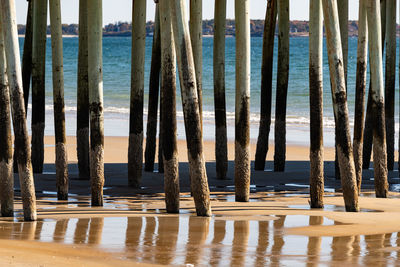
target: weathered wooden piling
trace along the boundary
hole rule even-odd
[[[146,27],[145,29],[146,19],[146,0],[134,0],[132,8],[132,55],[131,59],[132,63],[131,72],[131,91],[130,112],[129,135],[128,162],[128,182],[131,187],[139,188],[142,176],[143,154],[143,112],[144,90],[144,71],[145,49]]]
[[[88,22],[88,64],[89,98],[90,122],[90,167],[91,189],[91,206],[103,206],[104,169],[104,133],[103,100],[103,77],[102,54],[102,30],[103,26],[102,21],[102,0],[87,0]]]
[[[396,15],[397,7],[396,0],[386,0],[386,36],[385,40],[386,44],[385,79],[385,119],[386,133],[387,155],[387,166],[388,170],[393,170],[394,164],[394,154],[395,122],[394,114],[395,110],[395,104],[396,60]]]
[[[358,36],[357,59],[356,82],[356,93],[354,119],[353,153],[355,164],[356,176],[358,191],[359,194],[361,190],[363,155],[364,122],[365,112],[365,98],[367,74],[368,38],[367,16],[365,4],[365,0],[361,0],[359,4]]]
[[[43,169],[44,155],[44,140],[45,118],[45,78],[46,56],[47,22],[47,0],[35,0],[34,3],[33,26],[33,37],[32,60],[32,119],[31,123],[32,137],[32,164],[34,173],[42,173]]]
[[[194,61],[196,74],[196,82],[198,99],[199,105],[201,125],[202,125],[203,114],[202,109],[203,111],[202,102],[202,61],[203,57],[202,52],[202,29],[203,31],[202,24],[202,4],[203,0],[190,0],[190,11],[189,28],[192,47]]]
[[[371,88],[369,88],[366,115],[364,132],[363,153],[363,169],[369,169],[372,151],[373,135],[373,128],[372,107]],[[382,50],[382,56],[385,48],[386,18],[386,0],[381,0],[380,3],[381,20]],[[371,87],[371,84],[368,86]]]
[[[250,187],[250,177],[251,173],[250,168],[250,97],[250,35],[249,0],[235,0],[235,7],[236,39],[236,91],[235,114],[235,201],[245,202],[249,201]]]
[[[344,73],[345,79],[346,89],[347,91],[347,80],[348,58],[348,19],[349,5],[348,0],[337,0],[339,16],[339,23],[341,39],[342,49],[343,55]],[[340,173],[338,161],[338,155],[336,143],[336,136],[335,139],[335,173],[336,179],[340,179]]]
[[[15,2],[12,0],[0,0],[2,16],[2,22],[4,29],[3,35],[4,37],[8,79],[10,91],[10,95],[12,110],[13,125],[15,140],[15,151],[18,164],[22,201],[25,221],[33,221],[37,219],[36,210],[36,199],[31,160],[31,155],[30,144],[27,127],[22,84],[22,74],[20,62],[20,55],[16,19]]]
[[[26,23],[24,43],[22,63],[22,72],[23,86],[24,94],[25,110],[28,110],[28,104],[29,100],[30,88],[32,69],[32,58],[33,24],[33,9],[34,1],[30,0],[26,0],[28,1],[28,7]]]
[[[6,217],[12,217],[14,209],[13,198],[14,200],[14,191],[13,162],[12,158],[13,154],[12,149],[10,104],[10,95],[7,74],[6,59],[3,35],[4,30],[2,20],[2,12],[0,12],[0,194],[1,216]]]
[[[211,216],[211,211],[209,195],[209,190],[205,166],[205,162],[203,154],[203,146],[201,128],[201,122],[199,104],[197,92],[196,77],[193,55],[188,26],[186,14],[186,4],[185,0],[176,0],[170,2],[172,20],[176,52],[177,56],[183,108],[185,124],[190,174],[191,184],[192,191],[198,216]]]
[[[323,33],[322,10],[321,0],[311,0],[310,3],[309,38],[309,72],[310,94],[310,201],[311,208],[322,208],[324,205],[323,201],[324,191],[324,185],[323,134]]]
[[[380,14],[380,7],[379,0],[371,0],[366,3],[367,9],[368,33],[369,49],[370,53],[371,83],[372,112],[373,124],[373,147],[374,169],[374,177],[376,197],[383,198],[387,197],[388,192],[387,171],[387,158],[386,145],[385,122],[385,103],[384,96],[382,56]]]
[[[347,84],[348,62],[348,27],[349,5],[349,0],[337,0],[338,8],[339,24],[341,40],[343,57],[344,72],[346,83],[346,87],[347,89]]]
[[[160,25],[161,49],[161,68],[162,72],[161,77],[161,88],[163,116],[162,126],[163,134],[162,136],[164,145],[162,150],[164,162],[164,181],[166,208],[168,213],[179,213],[179,179],[177,141],[176,102],[176,57],[171,20],[170,3],[167,1],[162,1],[159,3],[160,13],[159,21],[161,21]]]
[[[255,161],[255,170],[259,170],[263,171],[265,167],[265,162],[269,147],[269,137],[271,121],[272,95],[272,85],[273,63],[273,57],[275,33],[277,14],[277,0],[268,0],[267,9],[265,19],[263,38],[263,51],[262,58],[261,81],[261,96],[260,119],[259,133],[256,150]]]
[[[148,112],[146,132],[145,161],[145,171],[153,172],[154,168],[156,145],[158,106],[160,80],[161,58],[160,27],[159,8],[157,4],[156,9],[154,27],[151,62],[149,89]]]
[[[346,211],[358,211],[358,195],[357,184],[355,174],[354,160],[352,151],[347,104],[347,98],[344,74],[343,57],[341,46],[338,12],[338,9],[336,0],[322,0],[325,26],[327,41],[331,85],[333,105],[335,116],[337,143],[337,147],[343,193],[345,203]]]
[[[159,135],[158,142],[159,140],[158,147],[158,172],[160,173],[164,173],[163,155],[162,148],[163,147],[162,140],[163,133],[162,124],[163,119],[162,108],[162,96],[160,93],[160,103],[159,126]]]
[[[56,159],[55,163],[56,167],[57,195],[59,200],[68,200],[68,162],[66,142],[65,123],[64,98],[64,84],[63,51],[62,29],[61,10],[60,0],[52,0],[49,2],[50,10],[51,36],[52,48],[52,63],[53,85],[54,118],[55,139],[56,151]]]
[[[226,21],[226,0],[215,1],[214,20],[214,35],[213,58],[214,97],[215,119],[215,146],[216,168],[217,179],[226,179],[226,175],[228,167],[227,144],[226,106],[225,85],[225,43]]]
[[[275,143],[274,166],[274,171],[279,172],[283,172],[285,168],[286,154],[286,119],[287,97],[289,74],[289,0],[278,0],[278,26],[279,30],[278,41],[278,62],[276,95],[275,118]]]
[[[76,136],[77,152],[79,176],[80,179],[90,179],[89,146],[89,93],[88,66],[88,9],[88,5],[87,0],[79,0],[79,33],[78,68],[77,93],[77,127]]]

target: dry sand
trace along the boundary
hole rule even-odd
[[[206,141],[204,145],[205,157],[209,163],[208,167],[210,186],[212,193],[213,222],[222,221],[244,222],[249,221],[273,221],[282,216],[300,215],[310,217],[310,224],[283,227],[279,232],[288,235],[315,237],[373,235],[391,233],[400,231],[400,203],[399,194],[391,192],[391,199],[375,199],[371,190],[373,183],[366,179],[363,195],[360,199],[360,206],[363,210],[358,213],[344,213],[343,200],[340,193],[327,193],[325,200],[326,210],[309,210],[307,188],[290,187],[290,183],[300,183],[307,184],[308,176],[308,148],[300,146],[289,146],[287,150],[287,173],[252,172],[252,184],[257,184],[256,193],[252,193],[252,203],[236,203],[232,201],[232,180],[220,181],[213,179],[214,143]],[[134,190],[126,187],[126,169],[128,139],[123,137],[105,137],[106,185],[106,205],[102,208],[89,208],[89,181],[80,181],[76,179],[76,150],[74,137],[68,137],[68,154],[70,163],[71,193],[87,195],[81,198],[77,197],[76,204],[72,202],[57,202],[47,191],[54,191],[54,177],[52,165],[54,161],[54,137],[45,137],[46,150],[45,159],[49,173],[35,176],[36,188],[39,197],[38,206],[38,215],[40,219],[53,219],[127,217],[159,218],[163,217],[178,218],[178,215],[168,215],[161,212],[164,208],[162,189],[162,175],[155,173],[144,173],[143,186],[148,189]],[[13,240],[0,240],[0,265],[27,266],[65,266],[66,261],[71,266],[95,266],[134,265],[132,261],[117,253],[110,253],[98,248],[78,244],[72,245]],[[187,159],[186,142],[178,141],[181,186],[182,192],[188,191],[187,176]],[[195,210],[193,202],[188,193],[182,193],[181,209],[184,216],[193,215]],[[326,162],[326,185],[337,189],[341,186],[332,177],[332,162]],[[336,222],[332,225],[311,225],[311,217],[326,218]],[[325,160],[333,161],[334,148],[325,148]],[[234,159],[234,145],[229,143],[229,161]],[[209,225],[201,223],[194,228],[198,231]],[[269,148],[268,160],[272,159],[273,147]],[[254,231],[248,224],[243,224],[247,229],[247,233]],[[196,245],[194,249],[203,249],[204,242]],[[228,176],[232,177],[233,166],[231,163]],[[16,208],[20,213],[21,205],[17,200]],[[172,261],[160,261],[164,264],[172,264]],[[252,143],[252,157],[256,146]],[[371,176],[371,172],[365,171],[366,177]],[[391,172],[391,179],[395,179],[396,174]],[[155,252],[150,249],[146,253],[151,254]],[[265,258],[271,256],[266,254],[260,257]],[[284,190],[298,190],[289,193]],[[148,263],[156,263],[150,259]],[[296,263],[304,263],[303,259]],[[298,244],[303,247],[308,244]],[[145,193],[152,193],[146,197]]]

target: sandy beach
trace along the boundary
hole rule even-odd
[[[335,180],[333,173],[333,148],[325,148],[326,191],[325,208],[321,210],[310,210],[308,203],[308,147],[289,146],[287,150],[287,167],[285,173],[275,173],[268,170],[272,165],[272,151],[268,156],[267,172],[252,172],[251,200],[247,203],[234,203],[233,170],[233,144],[229,144],[229,163],[228,180],[220,181],[215,179],[214,142],[204,142],[204,146],[212,203],[213,216],[209,218],[198,218],[195,214],[194,204],[189,192],[187,155],[185,141],[179,141],[180,176],[181,182],[181,215],[166,214],[164,210],[163,177],[160,173],[144,173],[141,190],[127,187],[126,155],[128,139],[123,137],[105,137],[105,205],[101,208],[90,208],[90,183],[77,178],[75,137],[68,137],[68,146],[70,182],[70,201],[57,201],[55,193],[54,137],[46,137],[45,174],[35,176],[36,191],[38,198],[38,221],[33,223],[5,219],[0,222],[0,264],[16,266],[65,266],[66,260],[70,266],[118,266],[175,265],[250,266],[270,264],[295,264],[346,263],[354,266],[368,264],[391,264],[397,260],[397,234],[400,230],[400,201],[398,193],[391,192],[389,199],[375,199],[373,189],[372,170],[364,171],[363,192],[360,199],[361,213],[345,213],[340,190],[340,182]],[[397,172],[390,172],[390,182],[392,191],[398,182]],[[16,215],[21,218],[21,202],[17,188]],[[252,143],[252,156],[256,145]],[[14,181],[18,189],[17,174]]]

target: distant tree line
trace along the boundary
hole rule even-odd
[[[103,30],[104,32],[104,36],[131,36],[131,23],[127,22],[118,22],[106,25]],[[308,21],[290,21],[290,34],[293,36],[299,36],[308,35],[309,28]],[[251,28],[251,36],[256,37],[260,37],[263,35],[264,25],[264,20],[251,20],[250,26]],[[62,31],[64,35],[78,35],[79,31],[79,24],[62,24]],[[214,31],[214,20],[213,19],[209,20],[203,20],[203,35],[213,35]],[[235,21],[229,18],[226,23],[226,35],[231,36],[235,36]],[[358,32],[358,21],[349,21],[349,36],[357,36]],[[154,28],[154,22],[149,20],[146,24],[146,31],[148,36],[152,36]],[[18,25],[18,33],[22,35],[25,34],[25,25]],[[50,35],[50,27],[48,27],[47,31]]]

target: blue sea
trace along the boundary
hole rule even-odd
[[[103,38],[104,100],[105,136],[128,136],[128,129],[130,94],[131,37]],[[290,69],[288,95],[287,120],[287,142],[290,144],[309,145],[309,92],[308,69],[308,37],[295,37],[290,39]],[[78,38],[63,38],[64,50],[64,64],[66,119],[67,135],[75,135],[76,131],[77,66],[78,48]],[[213,37],[204,37],[203,42],[203,84],[204,140],[214,140],[213,75]],[[253,37],[251,41],[251,142],[256,142],[258,131],[260,100],[262,41],[261,37]],[[228,134],[229,140],[234,140],[235,70],[235,38],[229,36],[226,40],[226,91]],[[330,87],[328,61],[325,47],[324,52],[324,125],[325,129],[324,144],[332,147],[334,143],[334,124],[332,103]],[[357,45],[357,38],[349,38],[348,98],[351,126],[353,125],[354,115],[355,85]],[[52,97],[51,48],[51,42],[48,38],[47,43],[46,72],[46,135],[54,135]],[[148,37],[146,41],[145,82],[145,110],[144,127],[146,126],[147,116],[148,91],[151,56],[152,38]],[[178,85],[177,99],[178,139],[185,139],[181,99]],[[276,39],[274,64],[273,99],[273,107],[272,114],[274,115],[277,60],[277,41]],[[274,126],[272,122],[270,138],[273,143],[274,131]],[[22,53],[24,39],[20,37],[20,45]],[[396,91],[396,99],[398,99],[398,81]],[[29,108],[28,117],[32,114]],[[395,124],[398,125],[398,117]]]

